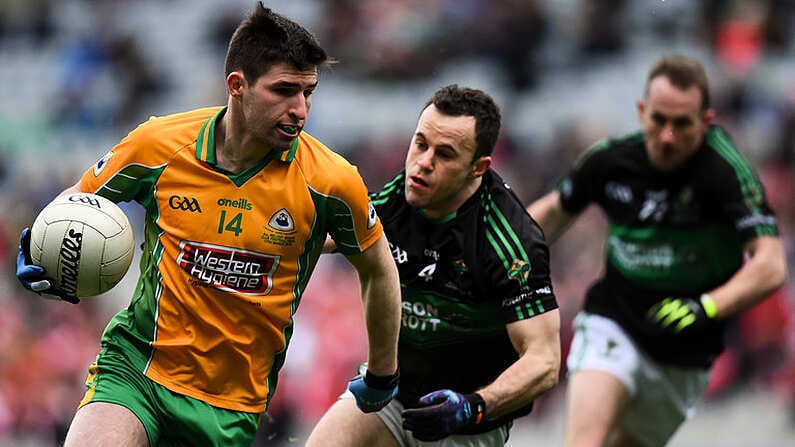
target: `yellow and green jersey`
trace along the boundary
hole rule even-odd
[[[303,131],[289,150],[269,153],[259,164],[237,175],[216,167],[214,125],[227,110],[220,106],[151,119],[139,126],[83,175],[80,184],[82,191],[94,192],[116,202],[137,201],[146,209],[145,233],[140,276],[129,306],[116,315],[105,330],[102,343],[117,343],[149,358],[143,374],[169,389],[222,408],[250,412],[262,412],[273,393],[293,329],[293,317],[328,234],[332,234],[342,254],[358,254],[372,245],[383,233],[357,168]]]

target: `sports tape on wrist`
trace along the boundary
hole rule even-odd
[[[709,294],[703,293],[700,298],[701,304],[705,311],[706,316],[711,319],[714,319],[717,315],[717,309],[716,305],[714,301]]]

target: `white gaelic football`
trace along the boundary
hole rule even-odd
[[[94,194],[78,193],[58,197],[46,206],[36,218],[31,229],[30,255],[34,264],[42,266],[46,271],[46,275],[54,280],[54,288],[71,296],[84,297],[99,295],[111,289],[123,278],[131,263],[134,252],[134,236],[129,221],[124,213],[116,204],[105,198]]]

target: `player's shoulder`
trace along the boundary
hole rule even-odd
[[[214,119],[223,109],[222,106],[203,108],[166,115],[152,116],[127,135],[125,140],[133,143],[138,147],[143,147],[149,155],[155,156],[173,152],[185,147],[191,146],[202,138],[205,144],[209,144],[214,133],[213,125]]]
[[[539,228],[537,224],[526,211],[526,207],[516,194],[508,182],[501,177],[498,172],[491,169],[483,175],[484,188],[481,197],[481,211],[484,215],[485,220],[494,222],[503,221],[509,226],[522,234],[535,235],[540,234]]]
[[[508,183],[503,180],[496,171],[488,171],[484,177],[485,187],[481,192],[477,239],[475,257],[481,261],[485,270],[489,271],[489,280],[499,282],[501,278],[509,278],[514,270],[532,264],[543,271],[548,263],[549,251],[541,228],[527,212],[525,207]]]
[[[635,154],[639,155],[643,153],[644,139],[642,132],[638,131],[634,131],[629,133],[602,138],[596,141],[586,148],[575,161],[574,166],[579,168],[584,162],[593,163],[608,163],[620,160],[625,160]]]
[[[723,163],[736,169],[736,167],[748,164],[745,158],[738,148],[731,136],[724,128],[718,125],[711,125],[705,134],[704,139],[704,145],[711,150],[705,152],[715,160],[723,162]]]
[[[223,107],[219,106],[202,108],[165,115],[150,116],[148,120],[139,125],[136,131],[150,135],[165,131],[173,135],[188,132],[195,138],[199,130],[207,124],[209,119],[215,117],[222,111]]]
[[[334,185],[360,179],[359,170],[344,157],[310,134],[304,131],[299,135],[293,161],[299,164],[305,177],[311,184],[324,185]]]

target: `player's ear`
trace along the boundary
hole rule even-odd
[[[646,105],[644,100],[637,100],[636,105],[637,115],[640,122],[642,123]]]
[[[706,129],[712,122],[715,116],[715,110],[711,108],[707,108],[702,114],[702,119],[703,127]]]
[[[226,79],[227,85],[228,94],[235,98],[239,98],[241,94],[241,90],[245,87],[245,78],[242,73],[238,71],[234,71],[229,74]]]
[[[470,177],[476,178],[481,176],[489,169],[492,160],[491,156],[482,156],[473,162],[470,173]]]

